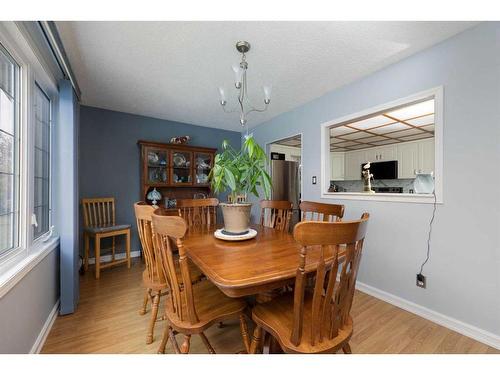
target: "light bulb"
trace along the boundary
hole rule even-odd
[[[264,96],[264,100],[267,105],[270,101],[272,89],[272,86],[270,85],[266,85],[268,86],[263,86]]]
[[[225,91],[223,87],[219,87],[220,101],[222,105],[225,105],[226,103],[226,96]]]
[[[241,81],[243,70],[238,64],[233,64],[232,67],[233,70],[235,75],[235,84],[236,88],[240,88],[241,86]]]

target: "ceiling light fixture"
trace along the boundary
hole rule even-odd
[[[269,106],[272,87],[269,85],[263,86],[264,100],[265,107],[261,109],[255,108],[251,103],[248,97],[247,90],[247,72],[248,64],[246,61],[246,54],[250,49],[250,43],[243,41],[236,42],[236,48],[242,55],[241,62],[232,66],[235,76],[235,86],[238,91],[238,108],[229,111],[226,107],[227,101],[225,88],[219,86],[220,103],[225,113],[240,112],[240,125],[245,126],[247,122],[247,115],[252,112],[265,112]]]

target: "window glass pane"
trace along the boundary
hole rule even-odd
[[[36,216],[38,226],[34,228],[34,239],[38,238],[49,230],[50,216],[50,143],[50,100],[37,84],[35,90],[34,104],[35,122],[34,126],[35,130],[34,165],[34,213]]]
[[[17,68],[13,63],[11,59],[4,51],[0,51],[0,67],[0,89],[12,97],[14,97],[15,71]]]
[[[19,182],[18,154],[19,150],[18,125],[18,119],[16,115],[18,108],[18,75],[19,67],[0,44],[0,255],[18,246],[18,214]]]

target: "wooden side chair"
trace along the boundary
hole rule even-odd
[[[154,339],[154,332],[155,324],[158,319],[158,310],[161,297],[168,293],[168,285],[161,267],[161,259],[157,258],[153,246],[152,215],[156,208],[144,202],[138,202],[134,204],[134,208],[137,224],[138,232],[142,248],[143,259],[145,260],[146,268],[143,274],[143,284],[146,289],[142,307],[139,314],[144,315],[146,314],[148,302],[151,302],[151,316],[146,339],[146,344],[151,344]],[[195,282],[199,281],[204,276],[195,268],[191,275],[191,279]],[[176,269],[179,276],[180,270]]]
[[[302,201],[299,206],[302,213],[301,216],[301,221],[324,221],[329,222],[338,221],[342,221],[344,213],[344,205],[319,203],[319,202]]]
[[[253,309],[252,316],[256,325],[251,352],[256,353],[264,332],[273,336],[286,353],[335,353],[341,349],[346,353],[351,353],[349,343],[353,330],[353,322],[350,314],[355,288],[356,279],[369,216],[366,212],[360,220],[345,222],[313,222],[309,221],[298,223],[294,229],[294,238],[301,246],[299,261],[293,293],[282,296],[264,304],[258,305]],[[306,271],[307,257],[313,247],[320,251],[318,263],[315,269]],[[306,278],[312,275],[316,278],[314,289],[311,293],[306,287]],[[345,256],[339,260],[339,247],[345,245]]]
[[[199,334],[209,353],[215,353],[203,331],[218,322],[239,317],[242,328],[243,340],[248,350],[248,340],[244,310],[246,306],[244,300],[227,297],[213,284],[207,280],[203,280],[195,284],[191,283],[190,270],[182,240],[188,228],[186,221],[182,217],[152,215],[155,254],[161,261],[162,269],[170,290],[169,297],[166,301],[166,325],[162,341],[158,353],[164,353],[167,342],[171,340],[176,353],[189,353],[191,335]],[[175,336],[176,332],[184,335],[184,339],[180,349]],[[179,260],[175,258],[173,252],[175,243],[179,252]],[[180,278],[176,271],[176,262],[181,270]]]
[[[116,224],[115,217],[115,201],[113,197],[109,198],[88,198],[82,199],[82,203],[84,222],[84,270],[87,271],[88,267],[90,247],[90,239],[94,238],[95,266],[95,278],[99,279],[101,269],[110,267],[119,264],[126,263],[129,269],[131,264],[130,253],[130,224]],[[115,236],[125,235],[126,256],[125,259],[116,260]],[[101,263],[101,254],[102,250],[109,250],[112,249],[111,262]],[[101,248],[101,239],[112,237],[111,248]]]
[[[219,203],[218,199],[214,198],[206,198],[204,199],[182,199],[177,201],[177,207],[179,211],[179,215],[185,219],[189,229],[193,228],[200,229],[210,229],[216,226],[217,222],[217,207]]]
[[[292,210],[293,206],[292,202],[287,201],[271,200],[261,200],[260,204],[261,210],[260,224],[264,226],[268,227],[284,232],[288,232],[292,215]]]

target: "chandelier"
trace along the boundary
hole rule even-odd
[[[253,106],[248,97],[247,90],[247,74],[248,64],[246,60],[246,54],[250,49],[250,43],[243,41],[236,42],[236,48],[242,55],[240,64],[234,64],[232,68],[235,75],[235,86],[238,91],[238,106],[236,109],[230,110],[225,107],[227,103],[225,90],[223,87],[219,87],[220,99],[220,103],[225,113],[229,113],[240,112],[240,125],[245,126],[247,122],[247,115],[252,112],[262,112],[266,111],[269,105],[272,86],[269,85],[263,86],[264,98],[264,107],[260,109]]]

